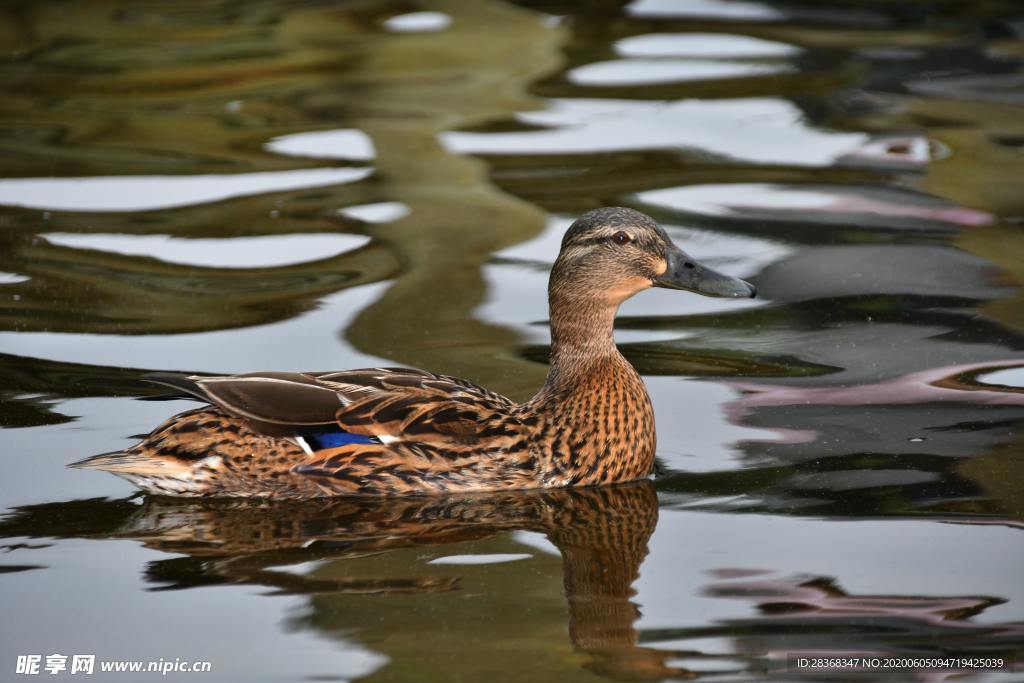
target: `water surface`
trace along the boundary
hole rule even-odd
[[[241,2],[122,3],[111,2],[13,3],[0,9],[0,303],[0,595],[0,672],[13,679],[18,654],[95,654],[98,660],[209,660],[211,673],[168,675],[168,680],[381,681],[663,680],[844,680],[853,674],[795,674],[786,654],[852,652],[901,657],[964,655],[1024,661],[1024,238],[1024,74],[1024,13],[1010,2],[639,0],[635,2]],[[191,502],[142,497],[111,475],[64,468],[85,455],[122,448],[188,403],[138,400],[154,394],[138,378],[149,370],[232,372],[410,365],[463,376],[519,399],[530,397],[547,373],[546,277],[563,231],[579,213],[601,205],[627,205],[652,214],[696,258],[754,282],[763,296],[745,303],[652,290],[623,305],[616,329],[619,346],[645,377],[657,412],[659,468],[653,481],[619,488],[412,500],[291,503]],[[856,680],[1015,680],[1011,671],[906,672],[857,674]]]

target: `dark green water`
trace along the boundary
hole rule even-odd
[[[0,680],[75,680],[84,674],[15,674],[18,655],[94,654],[98,660],[208,660],[210,673],[96,673],[87,680],[324,681],[726,680],[947,680],[949,673],[796,674],[786,654],[847,652],[904,658],[961,655],[1024,661],[1024,8],[1012,0],[848,1],[640,0],[636,2],[77,2],[0,4],[0,600]],[[658,419],[660,472],[655,481],[622,489],[446,499],[279,504],[195,503],[143,498],[111,475],[64,469],[74,459],[123,447],[187,403],[137,400],[153,393],[137,379],[147,371],[313,370],[400,363],[460,375],[520,399],[532,394],[547,372],[546,275],[564,228],[582,211],[611,203],[646,210],[695,257],[756,283],[763,297],[746,303],[647,291],[622,307],[616,339],[648,383]],[[1020,681],[1019,672],[963,671],[955,680]]]

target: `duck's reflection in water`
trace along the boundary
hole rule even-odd
[[[21,508],[0,525],[0,536],[43,536],[132,538],[156,550],[184,554],[148,564],[146,578],[160,590],[229,584],[271,587],[271,594],[309,595],[309,608],[290,619],[289,626],[361,641],[391,658],[390,667],[418,666],[420,640],[430,641],[429,649],[457,650],[473,640],[501,638],[505,641],[465,655],[459,665],[484,670],[513,651],[541,647],[537,660],[556,660],[573,670],[629,679],[688,675],[664,663],[671,654],[637,645],[637,606],[629,600],[658,517],[657,496],[649,481],[608,488],[393,499],[354,498],[301,502],[194,501],[148,498],[140,505],[125,501],[83,501]],[[569,644],[555,642],[565,634],[565,611],[551,608],[557,559],[541,551],[530,561],[481,568],[430,562],[428,558],[463,553],[534,550],[514,531],[541,533],[561,554],[564,592],[568,607]],[[479,631],[482,611],[489,614],[491,623]]]

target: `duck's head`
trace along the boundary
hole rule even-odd
[[[563,237],[560,253],[553,268],[549,287],[552,298],[582,301],[597,299],[606,304],[615,306],[637,293],[652,286],[690,291],[707,296],[745,298],[756,296],[756,287],[742,280],[720,273],[697,262],[673,243],[665,231],[650,217],[632,209],[613,207],[591,210],[575,221]]]

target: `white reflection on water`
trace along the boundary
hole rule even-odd
[[[800,48],[790,44],[741,35],[714,33],[654,33],[624,38],[615,44],[616,52],[625,57],[691,57],[724,59],[780,57],[791,56],[801,52]]]
[[[734,20],[776,20],[785,18],[784,14],[775,9],[759,3],[737,0],[635,0],[626,9],[628,14],[641,17],[710,17]]]
[[[410,214],[411,210],[409,206],[401,202],[381,202],[377,203],[346,207],[338,210],[338,213],[357,220],[377,224],[393,222]]]
[[[808,125],[799,109],[786,99],[752,98],[727,100],[662,102],[581,98],[550,100],[550,109],[519,114],[517,118],[523,123],[550,128],[546,130],[499,133],[452,132],[441,135],[445,146],[453,152],[472,154],[585,154],[629,150],[686,148],[749,162],[819,167],[830,166],[842,157],[859,149],[870,139],[867,134],[819,130]]]
[[[537,550],[550,556],[557,557],[561,556],[561,551],[550,541],[546,535],[540,532],[520,530],[510,533],[516,542]]]
[[[433,11],[423,11],[403,14],[389,18],[383,23],[386,29],[393,32],[433,32],[443,30],[449,27],[452,22],[451,17],[444,13]]]
[[[984,384],[1006,386],[1024,388],[1024,367],[1017,367],[1015,368],[1005,369],[981,375],[977,377],[977,381]]]
[[[794,68],[789,64],[724,61],[717,61],[702,59],[662,59],[626,59],[592,63],[576,68],[568,73],[569,82],[590,86],[632,86],[691,81],[737,78],[793,72]]]
[[[341,159],[359,161],[373,161],[376,157],[376,149],[370,137],[363,131],[356,129],[338,129],[334,130],[305,132],[282,136],[272,139],[263,146],[265,151],[282,155],[315,158]]]
[[[0,272],[0,285],[21,283],[29,280],[31,278],[19,274],[4,272]]]
[[[362,246],[369,242],[369,237],[346,234],[300,234],[251,237],[186,239],[162,235],[137,235],[49,233],[41,236],[51,243],[81,249],[91,249],[128,255],[149,256],[165,262],[189,265],[228,268],[255,268],[284,266],[324,259]]]
[[[431,560],[426,564],[465,565],[481,565],[505,563],[528,559],[532,559],[533,555],[522,553],[493,553],[491,554],[470,554],[443,556]]]
[[[242,196],[351,183],[369,176],[373,168],[322,168],[285,171],[236,174],[171,176],[114,176],[67,178],[21,178],[0,180],[0,205],[68,211],[103,212],[120,212],[165,209],[207,203]]]

